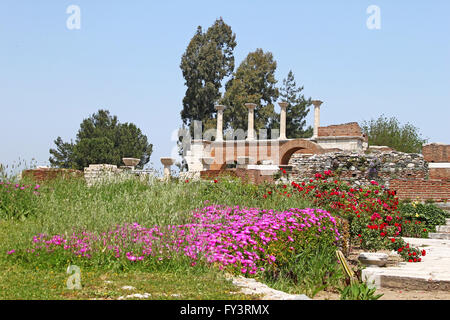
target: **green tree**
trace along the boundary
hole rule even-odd
[[[61,137],[58,137],[54,142],[56,146],[56,149],[50,149],[50,154],[52,155],[49,160],[51,164],[51,166],[55,167],[64,168],[72,168],[77,167],[73,158],[73,153],[74,145],[72,141],[69,143],[63,141]]]
[[[309,125],[305,130],[306,121],[305,119],[309,112],[309,106],[312,106],[311,98],[306,99],[302,93],[304,87],[297,87],[293,72],[289,71],[287,78],[283,80],[283,84],[280,90],[280,96],[281,100],[288,103],[286,125],[286,134],[287,138],[308,138],[312,136],[313,132],[313,128]],[[274,127],[279,128],[279,121],[278,117],[275,125],[274,123]]]
[[[141,168],[149,162],[152,151],[152,144],[149,144],[146,136],[142,134],[141,130],[131,123],[119,123],[117,116],[111,116],[108,110],[100,110],[88,118],[83,120],[80,126],[75,142],[66,143],[59,137],[54,141],[57,149],[50,149],[51,156],[49,160],[53,167],[82,169],[90,164],[113,164],[119,166],[123,165],[122,160],[123,157],[132,157],[142,159],[137,167]]]
[[[275,73],[277,65],[271,52],[264,52],[261,48],[248,54],[226,85],[226,91],[221,103],[227,106],[224,112],[224,120],[225,126],[229,129],[247,129],[247,124],[248,112],[244,103],[254,103],[258,106],[255,109],[255,131],[258,132],[258,129],[271,129],[277,117],[274,108],[274,104],[279,95],[279,91],[276,87]]]
[[[387,146],[401,152],[412,153],[421,153],[423,144],[428,141],[421,136],[418,128],[409,123],[402,126],[396,118],[392,117],[389,119],[382,114],[377,120],[372,119],[369,121],[364,121],[361,126],[363,132],[368,138],[369,145],[374,145]]]
[[[235,36],[229,26],[220,18],[204,33],[199,25],[196,33],[190,42],[185,52],[182,57],[180,65],[187,89],[183,101],[183,108],[181,112],[181,117],[184,125],[190,126],[192,120],[198,120],[203,122],[204,130],[215,126],[215,121],[214,117],[215,113],[214,106],[221,96],[220,91],[222,84],[222,80],[233,72],[234,68],[234,58],[233,51],[236,45]]]

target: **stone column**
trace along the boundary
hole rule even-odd
[[[320,124],[320,107],[323,102],[319,100],[313,100],[312,103],[314,106],[314,125],[313,138],[317,138],[318,136],[318,131]]]
[[[245,105],[248,109],[248,129],[247,140],[254,140],[254,110],[256,106],[256,104],[252,103],[246,103]]]
[[[171,158],[160,158],[161,162],[164,166],[164,180],[169,180],[169,179],[171,175],[170,170],[171,165],[173,165],[175,161],[175,159]]]
[[[280,134],[279,139],[282,140],[287,140],[286,133],[286,109],[288,105],[288,103],[286,102],[280,102],[278,103],[281,109],[280,114]]]
[[[217,111],[217,126],[216,141],[223,141],[223,111],[225,108],[225,106],[221,105],[216,105],[215,108]]]

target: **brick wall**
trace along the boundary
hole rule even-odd
[[[78,170],[68,169],[45,168],[41,168],[37,169],[25,170],[22,173],[22,178],[27,177],[31,178],[37,182],[41,182],[48,181],[54,179],[58,177],[70,178],[75,177],[83,177],[83,172]]]
[[[450,168],[429,168],[429,178],[432,179],[446,180],[450,180]]]
[[[450,201],[450,181],[441,180],[409,179],[395,179],[390,181],[390,190],[396,190],[397,196],[401,199],[408,199],[413,200],[417,199],[421,200]]]
[[[228,176],[240,178],[244,182],[248,182],[256,184],[260,184],[264,182],[273,182],[273,175],[266,175],[262,174],[261,170],[236,168],[237,169],[215,170],[208,170],[200,172],[200,177],[205,180],[210,180],[217,179],[221,177]]]
[[[422,149],[422,153],[424,157],[425,160],[429,162],[441,162],[439,163],[446,162],[450,162],[450,145],[441,144],[437,143],[433,143],[425,145],[424,145]]]
[[[319,137],[330,136],[362,136],[362,131],[360,127],[357,122],[351,122],[351,123],[336,125],[332,125],[324,127],[319,127],[318,130],[318,135]]]

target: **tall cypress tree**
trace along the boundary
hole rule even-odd
[[[183,108],[181,112],[181,117],[184,125],[190,126],[193,120],[197,120],[202,121],[205,129],[215,126],[214,116],[215,114],[214,106],[220,97],[220,89],[222,85],[222,80],[233,72],[234,68],[234,60],[233,51],[236,45],[235,36],[229,26],[220,18],[204,33],[199,25],[195,34],[182,57],[180,67],[181,68],[187,89],[183,101]]]
[[[246,58],[240,65],[226,85],[226,91],[222,101],[227,107],[224,112],[224,121],[227,127],[234,130],[239,129],[247,130],[247,116],[248,112],[244,103],[254,103],[258,106],[255,109],[255,131],[258,132],[258,129],[270,129],[276,117],[274,109],[274,104],[279,95],[278,89],[276,87],[275,73],[277,65],[271,52],[264,52],[261,48],[248,54]]]

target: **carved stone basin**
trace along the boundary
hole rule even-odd
[[[122,158],[122,160],[126,166],[134,167],[138,165],[140,161],[140,159],[134,158]]]

